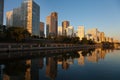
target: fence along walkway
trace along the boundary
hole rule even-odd
[[[71,44],[52,44],[54,43],[50,44],[35,44],[21,43],[0,43],[0,51],[19,51],[32,50],[39,50],[43,49],[41,50],[48,49],[59,49],[72,48],[95,48],[97,46],[98,48],[98,45],[85,45]]]

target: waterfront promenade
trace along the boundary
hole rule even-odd
[[[49,44],[39,44],[31,43],[33,44],[27,43],[0,43],[0,53],[1,51],[4,52],[9,51],[7,52],[12,51],[23,51],[36,50],[42,50],[55,49],[65,49],[69,48],[67,49],[74,48],[80,48],[80,49],[84,48],[88,49],[86,48],[94,48],[101,47],[101,45],[87,45],[73,44],[55,44],[57,43],[53,44],[55,43]]]

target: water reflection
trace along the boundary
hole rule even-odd
[[[95,63],[100,62],[98,61],[102,59],[104,60],[107,53],[110,53],[114,51],[114,50],[109,49],[105,49],[105,50],[100,48],[99,49],[83,50],[79,51],[75,51],[67,53],[62,53],[58,55],[48,56],[44,56],[37,58],[32,59],[22,60],[21,59],[13,62],[9,61],[10,62],[5,62],[0,65],[0,80],[61,80],[56,77],[59,75],[58,72],[59,68],[61,68],[66,71],[70,69],[71,67],[69,66],[74,65],[86,66],[85,60],[89,61],[87,62],[91,62]],[[77,59],[77,63],[75,62]],[[64,80],[64,78],[62,79]],[[71,80],[70,78],[69,80]]]

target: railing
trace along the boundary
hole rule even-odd
[[[47,49],[59,49],[59,48],[61,49],[64,48],[62,49],[67,48],[93,48],[97,46],[98,47],[100,46],[98,45],[87,45],[73,44],[35,44],[31,43],[33,44],[21,43],[0,43],[0,51],[20,51],[24,50],[22,51],[27,50],[34,50]]]

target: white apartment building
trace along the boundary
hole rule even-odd
[[[39,28],[40,24],[39,21],[40,23],[40,6],[32,0],[24,0],[21,5],[21,7],[17,8],[15,8],[11,11],[6,13],[6,25],[11,26],[19,27],[23,27],[28,30],[31,34],[32,35],[40,36],[40,26]]]
[[[85,35],[85,30],[84,26],[78,26],[77,32],[77,36],[78,36],[81,41],[83,37],[84,39]]]
[[[88,37],[88,41],[90,39],[96,41],[94,42],[99,42],[99,32],[97,28],[92,28],[94,29],[90,29],[87,31],[87,35],[90,35],[90,37]]]
[[[67,36],[72,37],[73,37],[74,33],[74,27],[73,26],[69,26],[66,28],[66,32]]]
[[[58,36],[62,36],[62,26],[58,26]]]
[[[13,11],[10,11],[6,12],[6,26],[9,27],[13,26]]]

